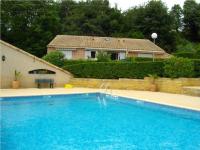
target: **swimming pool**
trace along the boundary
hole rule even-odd
[[[136,100],[132,100],[125,98],[112,96],[99,93],[94,93],[90,94],[77,94],[67,95],[37,96],[25,97],[1,98],[1,148],[7,150],[90,150],[114,150],[132,150],[136,149],[143,150],[155,149],[192,150],[199,150],[200,146],[200,112],[155,104]]]

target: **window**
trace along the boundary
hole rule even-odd
[[[57,50],[62,52],[65,56],[66,59],[72,59],[72,51],[76,49],[66,48],[57,48]]]
[[[91,51],[91,58],[96,58],[96,51]]]
[[[118,59],[121,60],[125,59],[126,55],[126,53],[124,52],[120,52],[118,56]]]
[[[36,70],[32,70],[27,73],[31,74],[57,74],[55,72],[50,70],[44,69],[34,69]]]
[[[153,58],[153,55],[150,53],[139,53],[138,56],[139,57],[152,58]]]
[[[114,52],[111,52],[111,60],[118,60],[118,53]]]
[[[85,59],[87,59],[91,58],[91,51],[86,50],[85,53]]]
[[[61,52],[64,54],[66,59],[72,59],[72,51],[68,50],[64,51]]]

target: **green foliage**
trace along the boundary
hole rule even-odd
[[[158,79],[160,77],[156,74],[149,74],[148,77],[152,80],[150,80],[152,84],[155,84],[155,79]]]
[[[65,58],[64,62],[64,66],[73,65],[78,64],[82,64],[96,62],[93,60],[81,60],[83,59],[75,60],[66,60]]]
[[[82,1],[78,2],[74,1],[63,1],[59,4],[61,8],[60,12],[61,16],[61,23],[63,27],[63,31],[65,34],[82,35],[89,35],[104,36],[108,36],[117,35],[120,30],[122,22],[122,15],[120,11],[116,8],[111,8],[109,5],[109,1],[107,0],[87,0],[86,2]]]
[[[192,77],[194,73],[194,64],[192,60],[185,58],[181,58],[173,57],[165,61],[164,70],[165,76],[168,77],[172,78],[185,77]]]
[[[198,59],[194,59],[192,60],[194,64],[195,77],[200,77],[200,60]]]
[[[130,38],[143,39],[145,38],[142,32],[138,31],[134,31],[136,32],[130,32],[129,35]]]
[[[193,43],[186,40],[184,40],[180,41],[180,42],[177,46],[177,51],[180,52],[194,52],[194,53],[200,50],[200,43]]]
[[[198,3],[194,0],[186,0],[184,4],[183,11],[184,16],[183,20],[184,24],[184,32],[183,32],[185,36],[188,40],[191,40],[195,42],[199,42],[200,40],[200,3]]]
[[[46,45],[58,34],[82,35],[126,37],[135,38],[142,38],[151,39],[150,35],[153,32],[158,32],[158,38],[155,42],[169,53],[173,52],[182,45],[184,49],[188,49],[189,45],[184,45],[184,42],[178,42],[177,33],[181,35],[183,38],[197,43],[200,39],[200,4],[192,0],[186,0],[182,11],[179,5],[175,5],[170,12],[162,1],[151,0],[144,5],[132,8],[124,12],[123,12],[116,7],[114,8],[110,7],[109,0],[89,0],[85,1],[65,0],[40,0],[18,1],[0,0],[1,8],[1,38],[6,41],[16,46],[25,50],[30,53],[40,57],[44,56],[46,53]]]
[[[123,61],[132,62],[148,62],[151,61],[149,62],[153,61],[153,58],[139,57],[128,57]],[[164,59],[160,58],[155,58],[154,61],[164,61]]]
[[[92,62],[94,63],[79,64],[68,66],[66,66],[63,68],[69,71],[77,77],[82,78],[91,78],[108,79],[127,78],[137,78],[141,79],[147,76],[149,75],[147,74],[156,74],[160,76],[162,76],[163,70],[163,62],[143,62],[137,63],[119,62]]]
[[[14,81],[18,81],[21,76],[21,72],[20,72],[16,70],[15,69],[14,76]]]
[[[174,32],[169,32],[172,28],[172,19],[168,12],[167,8],[163,2],[162,1],[158,1],[150,0],[146,5],[138,7],[128,10],[125,14],[125,21],[124,31],[128,33],[129,37],[133,32],[134,31],[140,31],[145,36],[143,37],[151,40],[151,34],[154,32],[158,33],[159,38],[156,41],[157,44],[169,52],[170,52],[174,49],[175,45],[175,37],[173,33]]]
[[[136,57],[127,57],[123,60],[120,61],[131,62],[136,62]]]
[[[182,19],[183,13],[183,11],[180,5],[178,4],[176,4],[171,8],[170,15],[173,19],[173,23],[172,26],[173,30],[177,30],[175,31],[177,32],[181,31],[183,24],[182,20],[183,18]]]
[[[51,52],[44,56],[43,59],[59,67],[62,67],[63,66],[65,61],[64,56],[65,55],[61,52],[57,51],[52,51],[54,52]]]
[[[77,77],[84,78],[103,78],[107,79],[128,78],[143,78],[143,77],[151,75],[151,76],[156,78],[157,76],[174,78],[181,77],[192,77],[194,74],[194,77],[200,77],[200,60],[196,59],[193,59],[175,58],[176,57],[166,60],[151,62],[153,61],[140,60],[140,62],[138,62],[134,59],[130,58],[128,58],[128,60],[121,61],[115,62],[117,61],[105,62],[88,61],[82,60],[66,60],[65,66],[63,68],[69,71]]]
[[[195,59],[200,59],[200,44],[198,43],[193,43],[186,40],[181,40],[183,41],[179,41],[179,45],[177,45],[177,50],[174,54],[175,56],[180,57]]]
[[[46,0],[38,1],[40,0],[32,1],[34,0],[28,1],[15,1],[1,0],[1,38],[6,41],[35,55],[41,57],[46,53],[46,47],[49,42],[53,39],[55,35],[59,34],[60,28],[59,17],[57,11],[57,6],[56,2],[50,0]]]
[[[194,52],[193,52],[178,52],[173,54],[177,57],[189,58],[194,59],[196,58],[196,56]]]
[[[111,61],[111,55],[106,52],[100,51],[99,53],[98,51],[97,57],[97,61],[100,62],[107,62]]]

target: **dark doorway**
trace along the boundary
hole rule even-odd
[[[96,58],[96,51],[91,51],[91,58]]]
[[[111,60],[118,60],[118,53],[112,52],[111,55]]]

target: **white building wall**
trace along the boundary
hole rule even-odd
[[[0,41],[0,54],[2,59],[2,55],[5,55],[6,59],[5,61],[0,60],[0,70],[1,84],[0,88],[11,88],[12,82],[14,78],[14,71],[16,70],[20,72],[21,72],[21,76],[20,81],[22,89],[23,88],[29,88],[38,87],[35,83],[35,79],[54,79],[55,85],[57,87],[63,87],[72,77],[72,75],[66,71],[66,72],[42,60],[37,58],[32,55],[23,53],[15,47],[7,43]],[[29,74],[28,72],[36,69],[47,69],[56,72],[56,74]]]
[[[70,50],[65,50],[67,51],[62,51],[62,52],[65,56],[65,58],[70,60],[71,58],[72,60],[72,51]]]
[[[118,56],[118,59],[121,60],[125,59],[126,57],[126,53],[124,52],[120,52]]]
[[[0,44],[0,90],[2,86],[2,62],[3,64],[2,58],[3,54],[2,53],[2,49],[1,51],[2,47]]]

